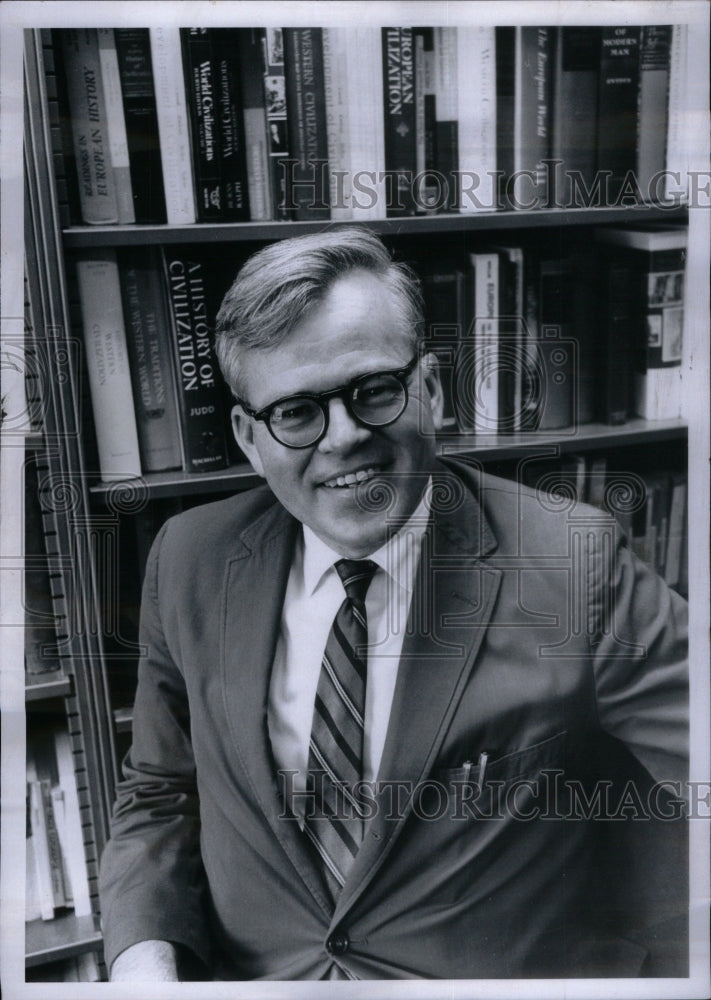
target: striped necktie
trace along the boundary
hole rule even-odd
[[[340,560],[335,566],[346,592],[346,597],[337,613],[327,639],[316,693],[308,757],[309,787],[312,781],[315,793],[313,815],[307,815],[304,829],[322,859],[327,880],[335,902],[358,851],[363,835],[363,823],[356,803],[349,791],[362,777],[363,740],[367,665],[367,632],[365,595],[377,567],[371,560]]]

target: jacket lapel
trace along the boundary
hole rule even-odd
[[[228,561],[225,580],[223,616],[222,681],[229,726],[238,757],[249,780],[252,792],[272,830],[303,881],[322,909],[329,915],[331,908],[323,875],[314,861],[296,822],[279,818],[282,810],[268,730],[267,713],[269,684],[279,631],[282,606],[299,524],[279,505],[275,504],[241,535],[236,555]]]
[[[455,512],[438,511],[434,502],[431,523],[425,535],[402,654],[379,776],[380,780],[409,782],[413,788],[428,774],[469,677],[494,606],[501,574],[480,558],[495,547],[495,540],[475,499],[468,491]],[[358,899],[388,855],[413,805],[409,801],[396,818],[386,819],[390,809],[389,792],[377,796],[377,813],[366,827],[364,842],[338,901],[334,919],[335,925]],[[433,497],[437,497],[436,482]]]

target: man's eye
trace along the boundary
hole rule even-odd
[[[275,409],[272,414],[272,420],[283,423],[288,422],[292,423],[306,420],[313,416],[313,404],[306,400],[302,401],[296,401],[284,404]]]

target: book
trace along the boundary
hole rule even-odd
[[[639,63],[639,86],[636,153],[637,151],[636,171],[637,183],[644,199],[648,201],[658,201],[663,193],[660,182],[666,166],[666,150],[668,119],[668,97],[671,53],[672,29],[671,25],[646,25],[641,28]]]
[[[585,502],[598,508],[604,511],[605,507],[606,482],[607,478],[607,457],[604,455],[595,455],[590,459],[586,487]]]
[[[686,476],[682,474],[672,475],[669,514],[667,547],[665,556],[664,579],[669,586],[675,587],[679,586],[683,550],[687,544],[687,540],[685,536],[685,524],[687,497],[687,487]]]
[[[680,416],[682,399],[681,372],[683,341],[685,269],[687,234],[685,229],[660,226],[634,229],[600,228],[595,231],[596,242],[606,246],[615,266],[623,272],[629,285],[633,378],[633,406],[635,412],[649,420],[676,418]]]
[[[57,729],[54,734],[54,750],[57,772],[57,787],[61,792],[63,811],[57,825],[66,874],[70,888],[73,908],[76,916],[86,916],[92,912],[78,792],[70,736],[66,730]]]
[[[599,345],[597,267],[596,250],[588,245],[578,245],[570,251],[570,268],[571,272],[570,337],[574,342],[577,355],[577,369],[571,417],[572,425],[577,427],[594,421],[596,413],[596,398],[599,367]]]
[[[141,476],[141,469],[137,430],[129,366],[117,258],[112,248],[94,250],[77,261],[77,275],[83,326],[84,342],[101,477],[106,482]]]
[[[443,392],[443,431],[452,433],[458,430],[459,424],[457,417],[458,404],[455,394],[455,371],[458,349],[465,331],[466,321],[466,277],[464,271],[451,262],[445,262],[427,271],[422,280],[426,325],[426,345],[438,358],[440,378]]]
[[[97,29],[64,29],[59,32],[65,73],[73,147],[82,219],[85,223],[103,225],[118,222],[119,218],[115,182],[110,153],[107,116],[101,70]]]
[[[631,407],[632,330],[637,319],[637,309],[630,281],[629,269],[621,260],[605,259],[599,262],[599,308],[598,389],[596,407],[598,420],[611,426],[626,423]]]
[[[496,116],[497,107],[496,84],[496,37],[494,28],[458,26],[456,30],[457,58],[458,180],[458,210],[464,214],[484,210],[492,210],[497,204],[497,139]]]
[[[567,428],[571,426],[577,407],[576,393],[579,364],[577,346],[571,335],[572,281],[572,270],[569,258],[559,256],[551,257],[544,256],[538,261],[539,288],[537,349],[543,385],[537,426],[539,430],[550,430]]]
[[[496,434],[499,428],[499,258],[495,251],[469,254],[469,298],[472,318],[466,335],[460,347],[455,382],[455,388],[461,430],[480,434]]]
[[[549,201],[548,163],[551,149],[551,44],[553,29],[544,27],[517,27],[515,37],[513,157],[515,182],[510,193],[514,208],[523,210],[546,206]]]
[[[284,61],[283,29],[268,27],[259,31],[262,55],[262,79],[264,90],[264,104],[266,120],[268,160],[268,174],[271,192],[273,219],[286,221],[294,216],[289,206],[291,202],[291,194],[287,186],[290,174],[289,165],[288,115]]]
[[[163,181],[166,205],[167,223],[173,225],[187,225],[195,223],[196,217],[192,160],[182,59],[180,32],[178,27],[164,25],[150,28],[149,33],[154,80]]]
[[[163,247],[164,267],[172,320],[172,349],[182,446],[184,471],[203,472],[226,467],[227,451],[222,403],[221,379],[214,351],[214,318],[209,312],[206,268],[204,263],[181,248]]]
[[[55,887],[50,858],[41,782],[35,777],[28,776],[27,789],[28,808],[30,817],[32,856],[28,861],[33,861],[35,867],[33,884],[36,888],[36,896],[33,907],[38,903],[41,919],[45,921],[54,919],[55,899]]]
[[[262,30],[245,28],[238,31],[239,76],[242,90],[244,131],[246,152],[246,168],[250,214],[251,221],[270,221],[274,214],[272,193],[266,108],[263,80]]]
[[[97,28],[102,81],[104,90],[107,119],[110,158],[116,190],[118,220],[119,224],[131,224],[135,222],[135,218],[125,117],[124,111],[115,35],[113,29]]]
[[[57,653],[54,615],[48,558],[44,538],[44,528],[40,502],[37,463],[28,457],[24,465],[24,512],[25,516],[24,583],[25,631],[25,669],[28,674],[41,674],[58,670],[60,666]]]
[[[391,196],[387,203],[387,217],[415,215],[418,207],[414,197],[413,181],[417,170],[417,130],[415,96],[415,74],[413,32],[411,28],[399,27],[383,27],[382,32],[382,73],[384,96],[384,120],[385,168],[392,176]]]
[[[513,199],[511,187],[514,170],[514,137],[516,28],[500,26],[495,28],[496,96],[496,135],[498,182],[498,207],[507,208]]]
[[[434,33],[432,28],[416,28],[413,35],[415,48],[416,151],[416,180],[414,193],[418,212],[435,212],[440,206],[440,199],[442,195],[442,184],[437,174],[435,73],[434,60]]]
[[[244,99],[239,54],[242,31],[238,29],[210,29],[214,47],[221,163],[224,205],[227,218],[236,221],[250,220],[250,203],[247,164],[247,148],[245,134]]]
[[[385,102],[382,63],[381,30],[371,27],[359,27],[354,29],[345,29],[345,91],[349,101],[347,116],[347,188],[350,180],[350,211],[352,220],[359,221],[383,219],[390,210],[398,205],[403,193],[395,176],[389,184],[385,178],[386,159],[385,142]],[[412,180],[411,176],[407,180],[409,186]]]
[[[175,388],[172,376],[171,319],[166,297],[162,261],[159,250],[148,246],[119,252],[118,258],[126,335],[142,471],[146,473],[163,471],[181,466],[180,436]]]
[[[567,26],[554,29],[554,53],[551,150],[551,159],[557,162],[555,172],[555,207],[585,207],[594,192],[595,173],[597,162],[597,134],[601,31],[598,27]]]
[[[664,200],[673,203],[684,199],[688,194],[688,183],[687,106],[687,62],[688,26],[684,24],[674,24],[672,30],[670,61],[666,147],[666,173],[664,179]]]
[[[635,175],[637,139],[637,120],[639,89],[639,57],[640,27],[629,25],[601,28],[601,48],[598,111],[597,171],[604,175],[605,193],[604,206],[623,204],[626,196],[631,196],[636,204],[639,199]]]
[[[328,171],[328,148],[322,29],[314,28],[284,28],[285,69],[288,116],[289,148],[294,161],[290,187],[296,220],[326,220],[330,219]]]
[[[218,221],[242,221],[249,218],[249,210],[241,87],[235,54],[238,50],[239,34],[236,29],[181,28],[187,101],[195,182],[197,220],[203,222]]]
[[[348,47],[347,28],[323,28],[322,35],[327,144],[330,216],[332,221],[340,222],[352,220],[348,121],[349,105],[347,86],[346,54]]]
[[[158,123],[149,33],[148,29],[124,28],[114,29],[126,131],[135,220],[139,224],[159,224],[166,222],[166,211],[160,148],[158,137]]]
[[[457,58],[456,27],[435,27],[434,32],[434,87],[436,118],[436,168],[443,187],[439,206],[445,211],[457,212],[459,202],[459,187],[457,175],[459,159],[457,68]]]

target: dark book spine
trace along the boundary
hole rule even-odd
[[[575,426],[592,422],[595,418],[595,399],[597,388],[599,329],[598,324],[598,295],[596,287],[596,253],[595,249],[581,248],[575,250],[571,256],[572,275],[571,336],[576,344],[578,363],[573,419]]]
[[[507,189],[509,181],[514,171],[514,130],[516,29],[512,27],[496,27],[495,32],[496,58],[496,80],[497,108],[496,112],[498,188],[499,202],[502,206],[508,206]]]
[[[514,172],[521,181],[513,187],[514,207],[524,208],[532,204],[545,205],[549,199],[547,162],[550,158],[551,138],[551,42],[553,29],[544,27],[524,27],[517,29],[516,77],[514,135]]]
[[[388,218],[415,214],[418,208],[414,197],[412,180],[416,173],[417,150],[416,145],[416,123],[413,34],[411,28],[382,28],[382,37],[385,163],[387,171],[392,173],[392,190],[388,199],[387,212]]]
[[[250,219],[250,212],[244,119],[244,107],[240,74],[239,46],[241,33],[239,29],[210,29],[213,41],[216,75],[215,80],[223,191],[223,203],[226,218],[232,221],[245,221]]]
[[[166,209],[158,130],[158,125],[149,36],[148,29],[115,29],[115,34],[124,109],[136,222],[142,224],[159,224],[166,222]]]
[[[328,148],[323,58],[322,30],[311,28],[284,28],[286,96],[288,109],[289,150],[296,162],[293,167],[292,202],[297,220],[326,220],[330,219],[328,177]]]
[[[424,275],[423,282],[427,338],[427,349],[437,355],[444,402],[443,429],[450,432],[458,430],[457,407],[454,391],[454,376],[459,346],[463,335],[466,318],[466,300],[465,273],[454,266],[443,266]]]
[[[597,152],[597,114],[600,61],[600,29],[593,27],[563,27],[556,29],[552,143],[552,159],[561,161],[556,170],[556,206],[561,207],[585,205],[589,192],[593,192]]]
[[[172,315],[173,355],[183,450],[183,468],[190,472],[202,472],[226,467],[227,453],[219,371],[214,351],[213,332],[208,311],[205,268],[202,261],[169,249],[164,249],[165,271]]]
[[[570,426],[573,419],[574,390],[578,364],[577,351],[571,337],[570,311],[572,300],[572,273],[569,261],[560,257],[541,261],[539,268],[539,298],[538,355],[544,380],[538,430],[562,429]]]
[[[260,29],[263,67],[264,100],[266,119],[268,159],[274,218],[280,221],[287,221],[294,216],[290,209],[291,193],[288,187],[288,180],[290,175],[288,127],[288,111],[284,65],[283,32],[278,28]]]
[[[143,472],[156,472],[181,467],[181,455],[175,389],[173,385],[170,336],[171,328],[159,251],[149,248],[133,248],[118,255],[125,325],[142,468]]]
[[[662,192],[660,177],[666,166],[666,155],[668,120],[668,98],[671,56],[672,26],[655,25],[643,27],[641,31],[637,150],[637,180],[644,200],[658,200]]]
[[[211,33],[205,28],[180,28],[186,95],[186,99],[191,135],[191,153],[193,162],[197,216],[199,222],[225,221],[224,196],[221,169],[221,154],[217,119],[216,82],[216,70]]]
[[[598,406],[598,420],[611,425],[622,424],[627,421],[631,402],[631,371],[632,331],[637,321],[637,304],[633,276],[630,266],[622,261],[608,259],[602,263],[600,292],[601,312],[600,334],[601,348]]]
[[[601,46],[597,170],[606,173],[607,202],[613,204],[629,190],[630,195],[635,196],[634,180],[630,189],[629,182],[633,178],[636,165],[639,75],[640,28],[633,26],[602,28]]]
[[[263,82],[263,29],[237,29],[239,33],[239,68],[244,110],[243,116],[247,154],[247,172],[249,193],[250,217],[253,221],[265,221],[273,219],[271,173],[264,87]]]

